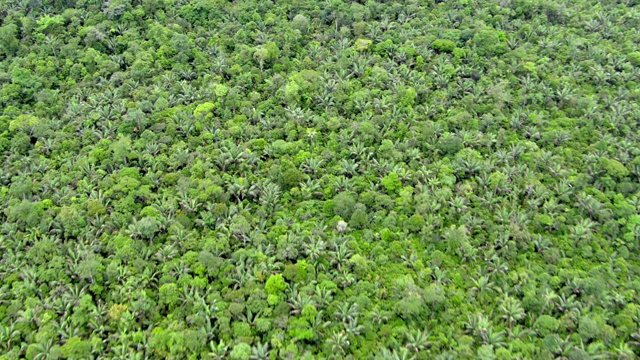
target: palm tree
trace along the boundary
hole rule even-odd
[[[347,243],[340,243],[335,246],[333,251],[330,252],[329,255],[332,265],[337,265],[337,270],[341,270],[347,261],[349,259],[350,259],[353,253],[348,247]]]
[[[305,254],[315,262],[318,260],[323,253],[326,247],[326,242],[320,238],[316,236],[309,236],[308,239],[309,241],[302,244]]]
[[[406,334],[406,340],[407,342],[405,346],[408,349],[416,353],[420,351],[425,349],[433,344],[433,342],[429,340],[430,332],[427,329],[412,331]]]
[[[209,346],[210,352],[207,354],[214,360],[222,360],[226,359],[227,354],[228,350],[228,345],[222,340],[220,340],[218,344],[216,344],[212,341],[209,342]]]
[[[54,354],[53,350],[55,344],[53,339],[50,339],[43,344],[41,343],[33,344],[33,346],[37,352],[34,356],[33,360],[48,360],[53,358]]]
[[[539,234],[538,234],[536,238],[532,241],[532,243],[536,252],[543,253],[549,249],[553,245],[550,239]]]
[[[56,330],[58,335],[63,340],[61,341],[66,341],[75,336],[79,336],[83,333],[79,326],[71,324],[69,319],[62,319],[59,321],[54,321],[52,324]]]
[[[289,298],[289,304],[292,310],[291,310],[290,314],[294,315],[301,314],[305,306],[309,305],[313,305],[314,301],[310,296],[304,293],[297,292]]]
[[[356,189],[356,185],[353,179],[345,177],[346,176],[338,176],[340,177],[336,177],[331,180],[331,184],[335,189],[335,190],[339,192],[341,191],[354,192]]]
[[[263,343],[258,343],[252,347],[252,354],[249,359],[256,360],[265,360],[269,359],[269,355],[271,352],[269,349],[269,344],[267,343],[261,344]]]
[[[278,206],[278,202],[281,195],[281,191],[279,186],[275,183],[271,182],[264,182],[259,188],[260,198],[259,196],[260,202],[267,209],[272,212],[276,210]]]
[[[571,294],[568,298],[565,294],[563,294],[556,298],[554,303],[555,303],[556,308],[560,313],[565,314],[570,313],[575,315],[579,315],[581,310],[582,310],[583,304],[576,300],[576,296]]]
[[[376,360],[414,360],[418,358],[415,354],[411,354],[409,349],[403,347],[399,352],[396,350],[390,350],[384,347],[375,357]]]
[[[478,313],[473,316],[468,315],[468,320],[464,324],[466,329],[466,333],[469,333],[481,339],[482,334],[485,334],[491,326],[489,319],[483,314]]]
[[[320,93],[315,96],[315,100],[316,102],[319,106],[323,107],[325,112],[329,112],[329,108],[335,106],[335,99],[332,93],[326,89],[322,89]]]
[[[192,196],[185,192],[180,195],[180,199],[179,203],[182,209],[183,210],[187,213],[192,214],[197,212],[201,206],[200,202],[196,197],[192,197]],[[237,189],[233,188],[235,189],[230,189],[230,192]]]
[[[584,218],[579,220],[578,224],[572,227],[571,232],[571,237],[574,238],[576,242],[583,239],[588,239],[593,231],[596,224],[589,219]]]
[[[358,323],[358,319],[356,318],[354,319],[342,324],[345,326],[345,330],[347,334],[357,336],[361,334],[361,332],[365,330],[365,328],[363,325],[359,325]]]
[[[496,291],[497,287],[496,287],[494,282],[490,281],[489,276],[485,275],[481,275],[478,279],[472,279],[473,286],[469,289],[471,293],[477,293],[480,299],[484,299],[484,296],[492,293]]]
[[[317,277],[319,268],[325,266],[320,263],[320,256],[324,254],[324,251],[326,247],[326,243],[321,239],[315,238],[317,237],[312,236],[311,239],[313,239],[311,243],[306,242],[302,244],[303,249],[307,256],[311,258],[314,271]]]
[[[356,282],[356,279],[354,275],[347,269],[343,269],[338,271],[340,272],[336,275],[336,280],[339,286],[343,289],[349,286],[350,286]]]
[[[345,355],[346,351],[350,345],[350,342],[345,331],[338,332],[334,331],[327,341],[331,348],[331,350],[334,354]]]
[[[379,325],[389,320],[390,319],[390,315],[387,311],[381,310],[377,307],[375,307],[370,313],[371,321],[375,324]]]
[[[331,326],[332,323],[329,321],[325,321],[324,319],[324,315],[323,311],[319,311],[313,318],[308,321],[310,325],[314,331],[314,341],[317,340],[319,332]]]
[[[310,174],[314,174],[323,166],[324,160],[321,159],[317,157],[308,157],[310,158],[306,158],[301,164],[300,167],[303,172]]]
[[[542,297],[544,300],[544,305],[542,308],[542,313],[544,313],[546,308],[555,303],[558,298],[558,294],[557,294],[552,290],[548,288],[545,288]]]
[[[367,112],[373,105],[370,100],[363,98],[357,98],[353,99],[353,105],[355,109],[356,110],[361,113]]]
[[[570,341],[569,337],[567,337],[567,338],[561,341],[560,342],[559,346],[554,352],[555,358],[553,359],[558,360],[568,360],[570,359],[569,355],[573,352],[576,347],[574,343]]]
[[[519,301],[518,300],[508,296],[505,296],[499,308],[502,314],[502,318],[507,320],[510,331],[513,327],[514,321],[516,323],[525,317],[525,313]]]
[[[333,315],[339,319],[344,323],[355,320],[359,317],[358,304],[356,303],[349,304],[347,303],[344,303],[337,305],[337,309]]]
[[[339,164],[340,168],[338,172],[339,174],[344,175],[350,178],[356,174],[359,165],[356,161],[348,159],[340,159]]]
[[[503,347],[508,346],[504,340],[504,336],[505,332],[501,331],[497,332],[493,330],[490,326],[486,331],[481,334],[482,343],[487,345],[491,345],[495,347]]]
[[[21,333],[17,330],[16,330],[13,322],[10,322],[9,325],[0,325],[0,345],[6,352],[10,351],[12,347],[12,343],[16,342],[20,339]]]

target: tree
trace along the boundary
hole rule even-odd
[[[429,331],[425,330],[416,330],[418,331],[408,333],[406,336],[406,340],[407,342],[405,346],[410,350],[416,353],[427,348],[432,345],[432,342],[428,340],[429,336]]]
[[[280,295],[286,288],[286,284],[282,275],[283,274],[271,274],[265,284],[265,289],[268,295]]]
[[[161,303],[170,308],[178,304],[179,299],[179,295],[177,285],[172,283],[164,284],[164,285],[160,286],[159,291],[159,296]]]
[[[202,118],[206,119],[212,117],[212,111],[214,111],[217,105],[211,102],[206,102],[197,106],[193,112],[194,116],[197,118]]]
[[[437,39],[432,42],[431,46],[436,50],[440,52],[453,52],[453,51],[456,47],[455,43],[453,41],[446,39]]]
[[[65,344],[60,347],[60,350],[63,356],[68,359],[83,359],[89,357],[91,353],[91,345],[88,341],[84,340],[77,336],[75,336],[68,339]]]
[[[252,354],[252,349],[250,345],[246,343],[240,343],[234,346],[229,354],[230,358],[234,360],[248,360],[251,358]]]
[[[335,354],[344,355],[350,344],[350,342],[347,337],[346,333],[343,331],[341,332],[333,332],[331,336],[327,339],[327,343],[330,347],[331,352]]]
[[[500,309],[502,314],[502,318],[507,320],[508,326],[512,330],[514,322],[517,322],[524,318],[525,314],[524,310],[523,310],[519,301],[513,298],[509,297],[505,297],[502,302]]]
[[[269,359],[269,355],[270,353],[269,349],[269,345],[268,343],[262,344],[259,343],[253,347],[252,348],[252,354],[249,359],[256,360],[265,360]]]
[[[309,20],[305,15],[301,14],[297,14],[292,20],[292,26],[296,29],[303,33],[307,32],[309,28]]]
[[[355,209],[356,202],[353,196],[348,191],[343,191],[336,195],[333,199],[334,213],[344,219],[350,219]]]
[[[609,159],[603,156],[600,160],[600,165],[603,169],[608,175],[616,178],[620,178],[628,176],[629,172],[623,164],[618,161],[614,159]]]
[[[473,38],[473,42],[476,48],[477,53],[482,56],[498,56],[503,54],[507,52],[508,48],[506,44],[506,38],[503,32],[499,32],[489,29],[481,29],[475,33]]]
[[[548,315],[542,315],[535,321],[534,328],[538,331],[540,335],[545,336],[556,332],[559,326],[559,322],[554,318]]]
[[[382,183],[389,194],[393,194],[397,193],[402,186],[402,182],[400,181],[397,173],[393,172],[391,172],[386,176],[382,179]]]

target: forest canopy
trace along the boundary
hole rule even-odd
[[[635,359],[640,352],[640,48],[640,1],[632,0],[293,1],[245,0],[2,0],[0,10],[0,359],[483,359]]]

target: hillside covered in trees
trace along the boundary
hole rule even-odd
[[[640,49],[640,2],[636,0],[464,0],[354,1],[332,0],[1,0],[0,11],[0,359],[439,359],[569,359],[635,359],[640,352]]]

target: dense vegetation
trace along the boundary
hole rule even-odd
[[[390,359],[633,359],[640,350],[640,134],[640,31],[639,0],[503,0],[413,1],[123,0],[4,0],[0,2],[0,250],[0,359]]]

